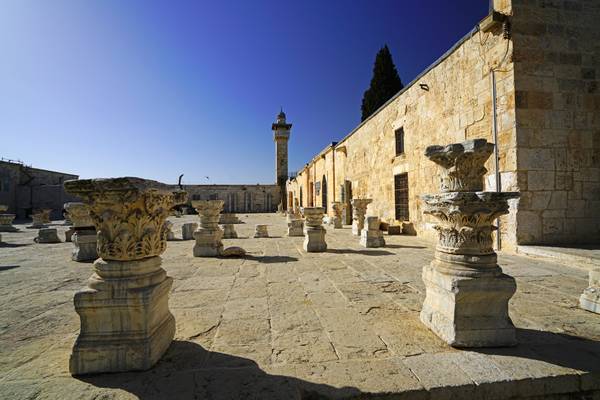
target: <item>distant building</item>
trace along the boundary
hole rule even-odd
[[[27,166],[20,162],[1,160],[0,165],[0,204],[9,206],[7,212],[16,214],[18,219],[29,217],[33,209],[44,208],[52,209],[51,218],[56,219],[62,218],[62,211],[64,203],[76,199],[64,191],[63,184],[66,180],[78,179],[78,175],[46,170]]]

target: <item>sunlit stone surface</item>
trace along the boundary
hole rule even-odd
[[[78,202],[65,203],[64,207],[72,222],[73,234],[70,236],[74,246],[72,257],[73,261],[84,261],[95,260],[98,256],[96,248],[97,241],[96,236],[96,232],[93,221],[89,213],[90,210],[88,205]]]
[[[193,234],[196,241],[193,250],[194,257],[212,257],[219,256],[223,249],[222,238],[224,233],[218,224],[219,216],[224,204],[224,200],[199,200],[191,202],[198,213],[200,218],[200,226]]]
[[[383,236],[383,233],[380,229],[380,221],[378,217],[374,216],[366,216],[365,221],[364,228],[362,229],[359,243],[363,246],[367,248],[374,248],[381,247],[385,246],[385,240]]]
[[[356,236],[360,235],[362,230],[364,227],[364,223],[365,215],[367,210],[367,206],[372,202],[372,199],[360,199],[356,198],[351,200],[352,210],[352,234]]]
[[[302,211],[305,217],[304,236],[303,249],[308,252],[323,252],[327,250],[327,245],[325,239],[326,230],[322,225],[322,221],[324,212],[324,208],[320,207],[305,207]]]

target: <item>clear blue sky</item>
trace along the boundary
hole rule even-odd
[[[3,0],[0,6],[0,156],[22,160],[36,167],[75,173],[84,178],[132,175],[173,183],[182,172],[186,183],[274,183],[274,147],[270,125],[282,105],[293,127],[290,142],[290,171],[298,169],[330,142],[342,138],[359,123],[362,94],[369,85],[375,53],[387,42],[402,80],[405,85],[455,43],[488,13],[488,0],[335,0],[269,1],[165,0],[55,0],[51,1]]]

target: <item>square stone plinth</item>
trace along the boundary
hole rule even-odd
[[[107,372],[146,370],[155,364],[170,345],[175,333],[175,320],[168,307],[168,295],[173,283],[172,278],[166,277],[160,283],[147,285],[153,279],[149,277],[127,281],[123,278],[119,281],[110,279],[97,283],[98,289],[86,288],[76,293],[74,301],[75,309],[81,320],[81,330],[73,348],[69,363],[71,375],[80,375]],[[130,270],[139,270],[146,269],[150,263],[160,263],[160,257],[140,261],[112,262]],[[91,276],[90,282],[97,281],[97,276]]]
[[[508,302],[515,292],[516,286],[514,278],[504,274],[491,277],[469,277],[448,275],[440,272],[430,265],[423,268],[423,279],[426,290],[426,297],[420,314],[422,322],[450,345],[454,347],[487,347],[512,346],[516,344],[516,333],[515,328],[508,314]]]
[[[589,285],[584,291],[580,297],[580,307],[585,310],[600,314],[600,268],[595,268],[589,271]]]

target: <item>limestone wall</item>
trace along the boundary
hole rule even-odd
[[[522,196],[517,217],[517,234],[519,243],[555,243],[600,242],[600,5],[600,1],[555,1],[538,2],[514,1],[512,27],[515,51],[514,57],[518,151],[517,155],[518,181]]]

